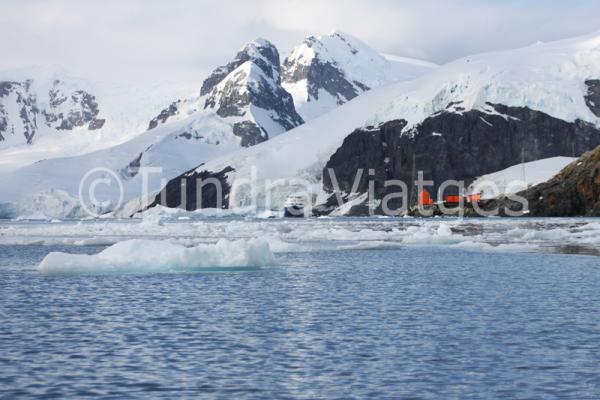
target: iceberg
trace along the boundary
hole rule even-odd
[[[46,275],[79,274],[141,274],[216,271],[236,269],[250,269],[273,265],[275,261],[268,243],[261,239],[255,239],[231,241],[222,239],[213,244],[202,244],[192,247],[188,247],[167,241],[140,239],[133,239],[116,243],[95,255],[73,254],[58,252],[49,253],[41,262],[37,268],[40,273]]]

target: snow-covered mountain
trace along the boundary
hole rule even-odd
[[[99,82],[75,76],[62,68],[54,66],[46,68],[37,67],[0,72],[0,167],[5,171],[31,164],[44,159],[78,155],[113,146],[126,141],[145,131],[149,118],[157,113],[166,100],[174,95],[190,93],[188,83],[162,83],[154,85],[136,85]]]
[[[597,96],[600,79],[600,32],[578,38],[505,51],[467,57],[446,65],[420,78],[371,90],[335,110],[267,142],[211,161],[171,181],[164,191],[169,206],[175,206],[178,200],[172,189],[183,183],[192,185],[196,178],[214,177],[226,183],[229,190],[226,205],[230,207],[253,205],[254,192],[235,186],[236,179],[253,177],[258,184],[257,204],[259,208],[265,206],[266,193],[260,191],[267,180],[288,180],[271,193],[272,207],[280,207],[287,196],[296,192],[300,186],[291,180],[301,178],[311,183],[316,202],[326,202],[331,209],[339,205],[330,201],[334,186],[326,171],[330,167],[336,174],[343,196],[350,196],[357,168],[372,169],[377,202],[388,192],[382,183],[388,179],[400,179],[406,182],[412,182],[412,161],[416,161],[416,169],[424,171],[425,178],[439,182],[448,179],[465,179],[467,184],[479,176],[501,170],[521,162],[560,156],[574,157],[600,144],[600,122]],[[359,193],[366,193],[368,177],[364,175],[354,190]],[[210,198],[200,198],[203,207],[210,206]],[[187,203],[188,209],[200,206]],[[157,196],[153,204],[161,202]]]
[[[188,99],[180,99],[173,102],[150,121],[148,128],[152,129],[162,123],[184,117],[200,109],[217,109],[220,116],[227,117],[247,113],[251,119],[264,123],[265,129],[272,124],[268,122],[269,116],[264,114],[283,114],[275,117],[276,126],[270,130],[279,133],[297,126],[299,121],[295,113],[299,114],[304,121],[308,121],[334,109],[367,90],[396,81],[407,80],[423,75],[438,67],[436,64],[411,58],[380,54],[359,39],[338,31],[326,36],[309,36],[280,64],[279,53],[273,44],[264,39],[257,39],[239,50],[232,62],[218,68],[203,82],[199,95]],[[233,95],[233,91],[250,94],[232,110],[229,103],[233,97],[239,98],[245,96]],[[292,95],[295,112],[291,109],[287,96],[281,87]],[[255,104],[254,109],[246,110],[249,104]],[[222,99],[217,106],[215,96]]]
[[[243,118],[238,122],[234,123],[233,130],[235,135],[242,138],[242,146],[253,145],[284,132],[297,126],[304,122],[296,112],[292,98],[281,86],[279,55],[274,45],[263,39],[258,39],[245,47],[243,53],[248,55],[249,59],[233,70],[207,92],[204,108],[215,110],[216,114],[223,118]],[[201,90],[207,90],[211,86],[206,80]],[[208,79],[214,78],[214,73]]]
[[[414,78],[436,67],[434,64],[403,58],[385,57],[358,39],[342,32],[335,31],[325,36],[309,36],[293,50],[283,63],[282,67],[283,87],[292,94],[297,111],[306,121],[315,118],[345,103],[367,90],[399,80]]]
[[[199,95],[197,85],[182,83],[177,85],[158,83],[150,87],[119,85],[76,77],[59,67],[25,69],[0,72],[0,164],[5,169],[13,169],[46,159],[81,155],[124,143],[147,130],[169,121],[185,119],[196,113],[197,119],[189,124],[185,136],[217,142],[238,140],[242,146],[255,144],[288,130],[303,122],[289,95],[282,87],[279,53],[275,46],[263,39],[257,39],[243,47],[231,62],[217,69],[203,82]],[[364,65],[357,70],[366,76],[362,81],[375,86],[372,76],[382,74],[376,70],[382,64],[388,68],[390,63],[363,44],[359,54],[352,54],[353,62],[349,62],[344,52],[339,52],[339,60],[334,60],[330,54],[328,59],[337,66],[346,66],[340,70],[345,76],[358,77],[358,72],[346,71],[349,66],[358,65],[360,54],[368,54],[379,62]],[[431,69],[432,65],[414,60],[404,59],[391,63],[397,77],[407,79]],[[164,108],[167,99],[179,94],[186,95]],[[222,129],[205,131],[206,126],[214,126],[217,116],[223,120],[217,123]],[[359,43],[357,39],[346,36],[348,41]],[[323,79],[312,73],[320,83]]]
[[[240,138],[240,143],[243,147],[254,145],[302,124],[303,120],[296,112],[292,98],[281,85],[279,52],[273,44],[266,40],[259,38],[249,43],[240,50],[231,62],[214,70],[203,83],[198,97],[173,102],[148,124],[150,130],[163,123],[183,118],[194,113],[200,118],[215,114],[231,127],[231,133]],[[196,131],[189,134],[202,136],[207,133]]]
[[[0,173],[0,216],[16,216],[42,213],[50,217],[81,216],[87,215],[80,209],[77,199],[82,192],[85,196],[89,183],[95,179],[107,179],[110,184],[99,184],[95,193],[99,202],[107,202],[103,209],[110,210],[117,206],[120,193],[116,180],[121,182],[123,189],[123,199],[127,200],[142,195],[145,186],[151,192],[157,192],[169,178],[180,174],[201,162],[230,153],[240,148],[240,140],[231,133],[231,127],[215,114],[201,119],[193,115],[185,119],[162,125],[119,145],[78,156],[47,159],[7,173]],[[188,134],[195,129],[206,133],[204,137],[195,137]],[[91,170],[89,179],[80,192],[80,184]]]
[[[19,203],[19,207],[6,207],[0,213],[10,215],[27,213],[40,206],[40,197],[54,208],[53,215],[73,215],[77,213],[70,210],[79,194],[79,184],[87,172],[96,168],[104,168],[114,172],[123,183],[125,200],[141,195],[144,185],[153,191],[159,190],[165,181],[201,163],[246,146],[250,146],[278,135],[302,123],[302,119],[295,111],[291,95],[280,86],[279,56],[276,48],[266,40],[258,39],[245,46],[232,62],[215,70],[202,86],[203,95],[176,102],[151,123],[151,129],[121,144],[74,157],[59,157],[40,161],[10,173],[0,174],[0,187],[12,189],[3,192],[2,201],[6,203]],[[103,187],[99,196],[112,201],[112,207],[116,206],[114,187]],[[51,197],[71,198],[71,201],[50,201]],[[66,210],[56,210],[56,203],[65,204]],[[148,176],[144,171],[153,171]]]
[[[36,141],[39,135],[47,135],[50,131],[72,130],[78,128],[86,130],[94,130],[101,129],[106,120],[98,117],[99,109],[95,96],[84,90],[69,87],[68,83],[59,79],[55,79],[49,84],[35,80],[15,81],[0,81],[0,148],[5,148],[16,145],[31,144]]]

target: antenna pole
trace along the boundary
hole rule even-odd
[[[522,179],[526,184],[526,176],[525,159],[524,146],[522,146],[521,162],[522,170]]]
[[[412,167],[412,175],[411,194],[410,205],[416,205],[416,195],[415,191],[416,171],[416,160],[415,162],[416,157],[415,153],[413,150]]]

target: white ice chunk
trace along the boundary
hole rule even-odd
[[[47,255],[38,266],[38,271],[45,275],[68,274],[124,274],[190,272],[236,267],[260,267],[274,264],[274,258],[267,241],[256,239],[232,241],[224,239],[219,240],[216,244],[201,244],[194,247],[187,247],[166,241],[137,239],[119,242],[95,255],[70,254],[59,252],[53,252]]]

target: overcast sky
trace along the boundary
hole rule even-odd
[[[434,0],[403,1],[397,0],[259,0],[255,1],[113,0],[92,1],[70,0],[0,0],[0,69],[11,69],[34,65],[61,65],[79,75],[109,79],[151,81],[202,79],[209,70],[229,60],[244,43],[260,36],[273,41],[283,53],[288,52],[308,34],[325,34],[334,29],[339,29],[358,37],[379,51],[420,58],[442,63],[473,53],[515,47],[578,35],[600,30],[600,0],[537,1],[531,0],[458,0],[454,1]]]

